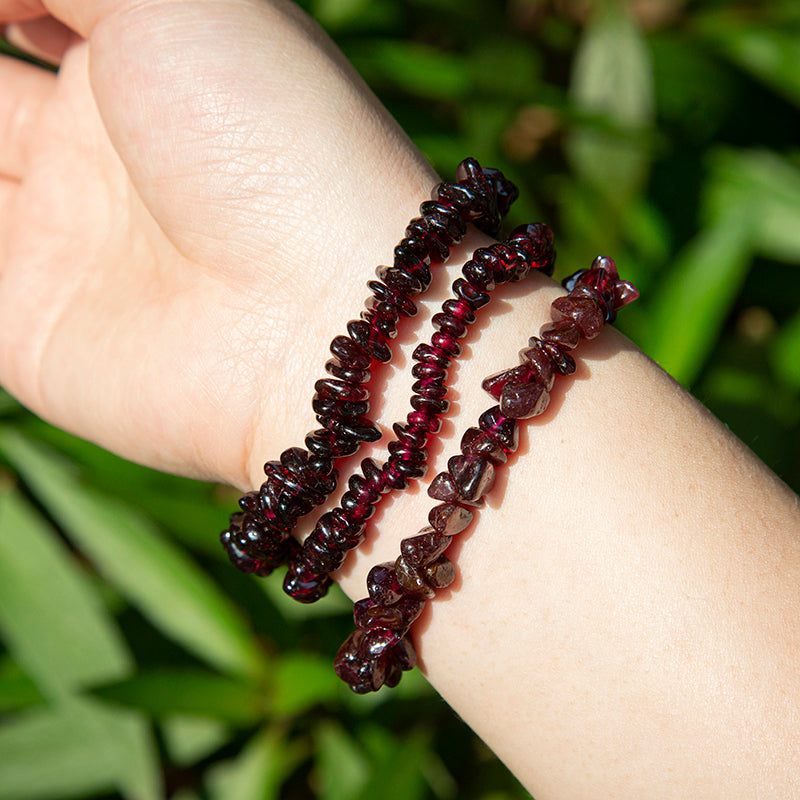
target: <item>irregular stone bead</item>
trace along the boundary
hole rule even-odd
[[[325,369],[328,373],[345,382],[352,384],[360,384],[367,383],[371,377],[371,371],[367,368],[359,368],[350,365],[337,358],[328,360],[325,364]]]
[[[405,538],[401,543],[400,549],[402,555],[410,565],[418,567],[426,566],[436,560],[447,548],[450,544],[452,537],[439,533],[431,527],[426,527],[415,536]]]
[[[466,335],[467,325],[463,322],[443,312],[439,312],[433,315],[431,322],[433,326],[441,332],[456,339],[461,339]]]
[[[309,604],[317,601],[326,595],[331,582],[330,578],[326,575],[313,575],[303,578],[295,574],[291,570],[285,575],[283,587],[285,593],[289,595],[298,602]]]
[[[543,340],[541,343],[542,348],[547,354],[551,360],[554,368],[557,373],[561,375],[572,375],[576,370],[576,364],[572,356],[558,345],[551,341]]]
[[[415,316],[417,312],[417,308],[414,302],[409,298],[395,291],[380,281],[368,281],[367,286],[374,295],[366,301],[370,303],[373,299],[377,301],[388,303],[395,307],[399,314],[405,317],[411,317]]]
[[[337,675],[348,684],[355,693],[361,694],[379,690],[389,676],[392,685],[396,685],[399,672],[411,669],[416,665],[416,655],[412,644],[407,637],[400,637],[394,632],[384,628],[373,628],[369,630],[356,629],[338,651],[334,663],[334,668]]]
[[[387,606],[375,603],[371,598],[365,598],[354,603],[354,620],[357,627],[364,629],[376,627],[386,628],[404,634],[423,611],[425,606],[425,599],[407,595],[403,595],[395,604]]]
[[[318,574],[334,572],[342,567],[347,557],[347,551],[331,549],[322,535],[316,529],[305,541],[302,547],[303,557],[313,568]]]
[[[453,583],[456,576],[456,571],[454,565],[446,556],[442,555],[435,561],[425,566],[424,571],[426,583],[435,589],[441,589],[445,588]]]
[[[450,357],[440,349],[426,343],[422,343],[416,347],[412,354],[412,359],[416,361],[423,362],[445,369],[450,366]]]
[[[529,341],[529,347],[522,349],[519,353],[519,357],[522,364],[529,367],[531,371],[531,380],[535,379],[543,384],[548,392],[554,384],[555,373],[552,361],[548,355],[541,346],[539,341],[533,336]]]
[[[404,556],[400,556],[395,562],[395,571],[397,576],[397,580],[405,591],[417,596],[429,599],[435,596],[435,590],[432,586],[428,584],[424,570],[418,568],[407,561]]]
[[[410,403],[415,410],[423,412],[430,416],[443,414],[447,412],[450,406],[450,401],[443,398],[426,397],[418,395],[412,395]]]
[[[517,421],[503,416],[500,410],[499,406],[494,406],[481,414],[478,421],[480,429],[489,432],[501,442],[508,452],[515,452],[518,446],[518,438],[519,434]]]
[[[360,447],[360,442],[355,439],[338,437],[332,430],[320,429],[308,433],[305,438],[305,445],[313,454],[330,458],[337,458],[351,455],[357,452]]]
[[[372,360],[369,354],[362,349],[355,341],[348,336],[340,335],[332,340],[329,348],[332,354],[343,363],[361,370],[369,369]]]
[[[443,313],[467,326],[473,324],[476,320],[475,309],[465,301],[451,298],[445,301],[442,305],[442,309]]]
[[[343,494],[339,502],[340,507],[345,510],[353,521],[361,523],[365,522],[373,516],[376,510],[374,502],[362,499],[360,496],[350,491]]]
[[[413,274],[406,269],[396,266],[380,266],[376,268],[376,274],[380,281],[394,291],[408,298],[416,296],[425,290],[424,284],[419,276]]]
[[[580,331],[573,319],[563,319],[556,322],[552,322],[543,326],[540,331],[540,338],[545,341],[549,341],[554,343],[565,349],[573,349],[577,347],[580,342]]]
[[[433,378],[425,378],[416,381],[411,388],[414,393],[427,398],[444,398],[447,393],[447,388],[441,379]]]
[[[500,441],[492,435],[478,428],[469,428],[463,435],[460,444],[460,448],[463,454],[468,455],[483,456],[488,458],[496,464],[501,464],[507,462],[507,453],[506,449]]]
[[[462,346],[458,339],[448,334],[441,331],[436,331],[431,337],[431,345],[435,348],[446,354],[449,358],[456,358],[462,353]]]
[[[520,365],[492,375],[484,379],[481,385],[483,389],[496,399],[499,399],[504,386],[508,383],[526,383],[530,378],[532,373],[530,368],[525,364]]]
[[[376,604],[388,606],[398,602],[403,595],[402,587],[397,579],[394,562],[385,562],[372,567],[368,574],[366,583],[371,600]]]
[[[431,498],[447,503],[453,503],[469,505],[475,507],[481,507],[484,503],[482,498],[472,501],[462,496],[455,484],[452,476],[447,472],[439,472],[429,486],[427,492]]]
[[[424,428],[413,426],[406,424],[394,423],[392,429],[398,441],[409,446],[421,449],[427,447],[428,436],[427,432]],[[391,453],[391,442],[389,448]]]
[[[407,480],[418,480],[426,475],[428,469],[426,458],[417,456],[412,450],[406,453],[396,453],[391,455],[387,463],[390,470],[394,473],[402,476],[407,485]],[[397,488],[407,488],[404,486]]]
[[[412,368],[412,376],[417,379],[422,380],[435,380],[444,381],[447,377],[447,369],[440,366],[422,361],[414,364]]]
[[[577,298],[569,296],[557,298],[551,305],[551,316],[555,322],[565,318],[574,320],[584,337],[590,340],[596,337],[601,331],[604,321],[604,315],[600,308],[593,302],[587,298]]]
[[[318,420],[329,431],[335,434],[337,442],[346,442],[352,440],[356,441],[373,442],[380,440],[382,434],[379,428],[367,418],[362,416],[350,417],[323,417],[319,415]]]
[[[491,490],[495,479],[495,471],[492,462],[487,458],[479,456],[465,455],[452,456],[448,461],[448,471],[452,478],[461,499],[468,502],[474,502],[478,500],[487,492]]]
[[[340,401],[353,402],[360,402],[368,400],[370,395],[369,390],[365,387],[348,381],[329,379],[319,379],[314,385],[316,395],[323,398],[332,398]]]
[[[373,458],[366,458],[361,461],[360,467],[362,474],[369,485],[373,490],[382,494],[388,491],[389,487],[381,466]]]
[[[456,297],[463,301],[475,310],[485,305],[489,302],[490,298],[489,294],[474,286],[465,278],[457,278],[452,285],[452,290]]]
[[[435,506],[429,511],[428,520],[432,529],[446,536],[451,537],[460,533],[468,527],[474,517],[474,513],[468,509],[453,503],[442,503]]]
[[[442,422],[439,418],[424,411],[413,411],[407,415],[407,422],[410,427],[415,427],[424,430],[430,434],[438,433],[441,428]]]
[[[312,408],[315,414],[321,416],[352,417],[356,417],[366,415],[369,411],[370,406],[368,401],[354,401],[340,400],[334,397],[322,397],[316,392],[312,398]]]
[[[556,254],[553,245],[553,234],[549,227],[541,223],[535,223],[519,226],[512,231],[511,240],[521,239],[521,245],[529,255],[531,260],[530,269],[535,269],[547,275],[552,275],[554,269]]]
[[[368,353],[371,358],[380,363],[388,363],[391,359],[392,355],[391,350],[383,336],[366,322],[360,319],[358,320],[352,320],[347,323],[347,329],[350,336],[364,352]]]
[[[500,410],[504,416],[514,419],[524,419],[536,416],[544,412],[549,404],[550,396],[544,385],[538,382],[533,382],[526,384],[505,384],[500,400]]]

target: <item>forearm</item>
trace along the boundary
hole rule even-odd
[[[798,790],[795,764],[800,694],[796,664],[800,649],[798,586],[800,579],[800,517],[796,497],[711,416],[623,337],[609,330],[575,352],[580,366],[574,379],[562,379],[544,416],[523,423],[519,452],[499,472],[499,479],[474,525],[451,548],[460,578],[436,599],[413,630],[422,666],[432,683],[537,797],[653,796],[698,797],[790,796]],[[431,478],[457,450],[461,434],[494,401],[479,388],[482,377],[517,363],[517,352],[546,320],[557,288],[535,275],[522,285],[500,288],[466,341],[465,353],[451,374],[453,408],[432,451]],[[375,563],[397,557],[399,541],[424,526],[432,502],[421,487],[392,497],[371,520],[369,538],[340,574],[342,586],[354,599],[365,596],[365,572]],[[374,379],[373,409],[387,429],[409,411],[409,353],[418,335],[427,336],[423,318],[395,347],[397,367]],[[442,269],[424,305],[424,318],[439,306],[458,267]],[[310,425],[303,420],[294,434],[296,440]]]

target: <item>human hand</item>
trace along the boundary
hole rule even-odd
[[[60,65],[58,75],[3,57],[0,65],[0,383],[45,419],[133,459],[161,469],[248,486],[263,452],[252,456],[250,442],[271,440],[309,400],[309,358],[318,373],[328,341],[357,309],[352,293],[367,266],[383,262],[433,180],[430,169],[324,35],[290,3],[229,0],[182,3],[168,1],[0,0],[0,24],[10,24],[8,36]]]

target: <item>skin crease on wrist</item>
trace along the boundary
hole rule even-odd
[[[580,372],[560,383],[544,416],[521,424],[521,448],[510,460],[474,525],[453,546],[458,580],[431,605],[413,631],[422,667],[436,688],[538,798],[785,798],[799,796],[800,518],[796,497],[720,424],[622,336],[609,329],[576,351]],[[139,365],[144,333],[171,314],[174,328],[224,336],[222,352],[239,354],[236,365],[188,349],[157,362],[163,343],[150,339],[145,371],[127,377],[144,396],[95,399],[85,391],[76,393],[57,366],[68,363],[89,387],[127,386],[118,375],[110,382],[75,350],[75,336],[109,322],[101,316],[62,322],[37,381],[6,368],[2,380],[50,419],[121,453],[166,469],[222,478],[245,488],[261,483],[261,462],[298,443],[313,424],[309,395],[327,357],[327,344],[358,311],[373,267],[385,261],[434,180],[429,169],[323,37],[288,5],[241,2],[104,4],[57,2],[51,7],[84,36],[97,24],[93,43],[70,52],[62,78],[91,73],[91,102],[80,79],[60,96],[96,125],[84,139],[110,164],[111,180],[87,186],[127,200],[129,219],[164,230],[182,260],[158,254],[156,276],[177,274],[178,300],[141,310],[126,350],[109,351],[109,364]],[[517,352],[545,321],[557,287],[539,275],[498,290],[466,341],[465,353],[450,372],[452,409],[432,450],[431,478],[456,451],[461,434],[492,401],[479,387],[482,377],[517,363]],[[399,541],[424,526],[432,502],[420,487],[387,499],[372,521],[368,540],[337,576],[352,598],[364,597],[366,572],[374,563],[396,557]],[[437,275],[418,318],[398,340],[396,360],[373,378],[375,414],[386,427],[409,411],[411,350],[472,247],[483,241],[474,235]],[[222,109],[221,97],[258,95],[263,112],[247,139],[250,122],[239,114],[216,158],[231,159],[231,171],[190,170]],[[319,119],[316,125],[291,125],[290,77],[304,85]],[[238,300],[232,333],[230,315],[202,316],[202,308],[230,303],[218,274],[226,275]],[[170,62],[171,43],[188,31],[197,39],[193,57]],[[265,153],[267,176],[243,187],[253,152]],[[128,238],[111,240],[93,252],[92,266],[119,255]],[[94,311],[111,303],[105,286],[82,282]],[[167,73],[192,113],[176,120],[176,95],[158,91]],[[97,233],[64,217],[68,245]],[[0,308],[8,336],[14,313],[33,319],[40,308]],[[132,240],[145,259],[162,240],[149,234]],[[248,382],[249,392],[225,394],[234,379]],[[133,166],[124,182],[115,153]],[[142,53],[164,55],[141,70]],[[237,216],[248,191],[259,200]],[[207,387],[215,369],[230,380]],[[141,271],[128,278],[131,293],[142,282]],[[353,151],[346,160],[336,142],[346,140]],[[20,279],[6,271],[3,292]],[[212,76],[203,70],[211,63],[226,65]],[[0,0],[7,20],[14,2]],[[267,112],[289,106],[289,118]],[[589,264],[560,264],[563,273]],[[285,124],[298,135],[280,136]]]

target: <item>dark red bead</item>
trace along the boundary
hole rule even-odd
[[[367,285],[373,294],[373,298],[370,298],[367,302],[373,299],[390,304],[395,307],[400,315],[407,317],[411,317],[415,316],[417,312],[417,308],[413,301],[407,297],[399,293],[394,291],[380,281],[369,281]]]
[[[443,398],[431,398],[418,395],[413,395],[411,399],[411,404],[414,409],[418,411],[424,412],[429,415],[440,415],[446,413],[450,406],[450,401]]]
[[[420,380],[433,380],[444,381],[447,377],[447,369],[438,365],[422,361],[414,364],[412,368],[412,376]]]
[[[506,417],[514,419],[524,419],[536,416],[544,412],[548,406],[550,397],[546,387],[537,381],[525,384],[513,384],[509,383],[504,386],[500,401],[500,411]]]
[[[398,423],[394,423],[392,427],[398,441],[416,448],[421,449],[426,447],[428,439],[427,431],[423,428],[419,427],[411,427]]]
[[[466,335],[467,325],[463,322],[443,312],[439,312],[433,316],[432,321],[433,326],[439,331],[446,334],[455,339],[461,339]]]
[[[360,368],[349,365],[337,358],[328,360],[325,365],[325,369],[328,373],[341,380],[353,384],[362,384],[368,382],[371,377],[371,371],[367,368]]]
[[[497,438],[506,448],[508,452],[513,452],[517,449],[518,443],[518,425],[516,420],[504,417],[500,411],[499,406],[494,406],[481,414],[478,421],[479,425],[481,429],[490,433]]]
[[[604,317],[603,313],[596,303],[586,297],[578,298],[569,296],[557,298],[551,305],[551,315],[554,321],[558,321],[562,319],[572,319],[586,339],[592,339],[599,335],[604,323]]]
[[[457,320],[465,325],[469,325],[474,323],[476,319],[475,310],[469,304],[462,300],[451,299],[445,301],[442,305],[443,312],[453,319]]]
[[[433,398],[442,398],[446,396],[447,392],[447,388],[442,380],[435,378],[425,378],[416,381],[412,386],[412,392],[424,397]]]
[[[369,354],[360,347],[354,340],[347,336],[340,335],[334,338],[331,343],[330,348],[331,353],[342,363],[356,368],[360,370],[365,370],[370,367],[372,360]]]
[[[441,351],[451,358],[458,357],[462,351],[462,347],[458,339],[442,331],[437,331],[431,337],[431,345],[435,348]]]
[[[483,389],[496,399],[499,399],[504,386],[508,383],[523,383],[530,379],[531,375],[531,369],[524,364],[519,366],[494,374],[484,379],[481,385]]]
[[[563,319],[557,322],[552,322],[543,326],[540,331],[540,340],[552,342],[565,349],[574,349],[580,342],[580,331],[573,319]]]
[[[315,414],[321,416],[348,417],[358,417],[366,415],[369,411],[370,405],[368,401],[354,401],[340,400],[334,397],[323,397],[316,392],[312,398],[312,408]]]
[[[320,379],[314,384],[315,393],[321,397],[328,398],[332,398],[343,401],[355,402],[364,401],[369,398],[369,393],[368,389],[360,385],[355,385],[351,382],[341,380],[325,379]]]
[[[354,342],[374,360],[380,363],[388,363],[391,359],[391,350],[384,336],[364,320],[352,320],[346,324],[348,333]]]
[[[465,455],[452,456],[448,461],[448,471],[452,478],[459,496],[464,501],[472,503],[478,500],[487,492],[491,490],[495,479],[495,471],[492,462],[487,458],[479,456]]]
[[[557,373],[561,375],[568,375],[573,374],[576,370],[576,363],[570,354],[554,343],[549,341],[542,341],[542,348],[550,358]]]
[[[428,582],[424,569],[416,566],[408,562],[404,556],[399,556],[395,563],[395,570],[397,579],[404,591],[416,596],[427,598],[432,598],[435,594],[435,590]]]
[[[319,419],[326,429],[334,434],[338,443],[343,443],[349,441],[355,441],[374,442],[379,440],[382,436],[380,429],[366,417],[348,417]]]
[[[490,298],[489,294],[474,286],[470,282],[464,278],[458,278],[453,282],[452,289],[455,295],[462,301],[475,310],[485,305],[489,302]]]
[[[528,380],[536,380],[542,383],[548,392],[552,387],[555,375],[553,363],[549,356],[541,346],[541,343],[533,336],[529,341],[529,347],[522,349],[519,353],[520,362],[531,370],[531,376]]]
[[[405,633],[424,610],[426,600],[410,596],[403,596],[397,603],[388,606],[377,604],[370,598],[365,598],[354,603],[354,622],[360,629],[382,628]]]
[[[291,570],[285,575],[283,587],[285,592],[295,600],[302,603],[312,603],[317,601],[326,595],[331,582],[330,578],[326,575],[309,575],[304,578],[294,574]]]
[[[451,359],[448,355],[438,348],[425,343],[420,343],[415,349],[412,354],[412,359],[419,362],[424,362],[445,369],[449,367]]]
[[[396,577],[395,566],[393,562],[385,562],[372,567],[368,574],[366,583],[370,597],[374,603],[387,606],[395,603],[403,596],[402,588]]]
[[[305,445],[313,454],[333,458],[348,456],[357,452],[360,446],[359,440],[339,437],[331,430],[322,429],[310,432],[305,438]]]
[[[478,428],[469,428],[462,436],[460,448],[465,455],[485,456],[497,464],[501,464],[507,462],[507,450],[500,440],[491,434]]]
[[[422,411],[413,411],[407,415],[407,422],[409,426],[423,430],[430,434],[437,434],[441,428],[442,422],[438,417],[432,416],[426,412]]]
[[[422,293],[425,289],[422,280],[417,276],[402,267],[396,266],[380,266],[376,268],[376,274],[379,279],[394,292],[398,293],[405,297],[410,298]]]
[[[371,489],[382,494],[389,490],[386,478],[380,465],[373,458],[366,458],[361,461],[360,468],[364,477]]]
[[[447,503],[463,504],[478,507],[482,506],[485,503],[481,497],[473,501],[463,497],[449,472],[440,472],[433,480],[429,486],[427,492],[431,498]]]
[[[400,547],[401,553],[406,562],[414,566],[425,566],[435,561],[450,545],[452,537],[438,532],[432,526],[422,530],[416,535],[402,540]]]
[[[466,529],[474,518],[474,512],[453,503],[442,503],[435,506],[429,511],[428,520],[432,528],[441,534],[448,536],[456,535]]]
[[[456,575],[455,566],[446,556],[441,555],[438,559],[424,567],[424,575],[426,583],[434,589],[443,589],[450,585],[454,582]]]

